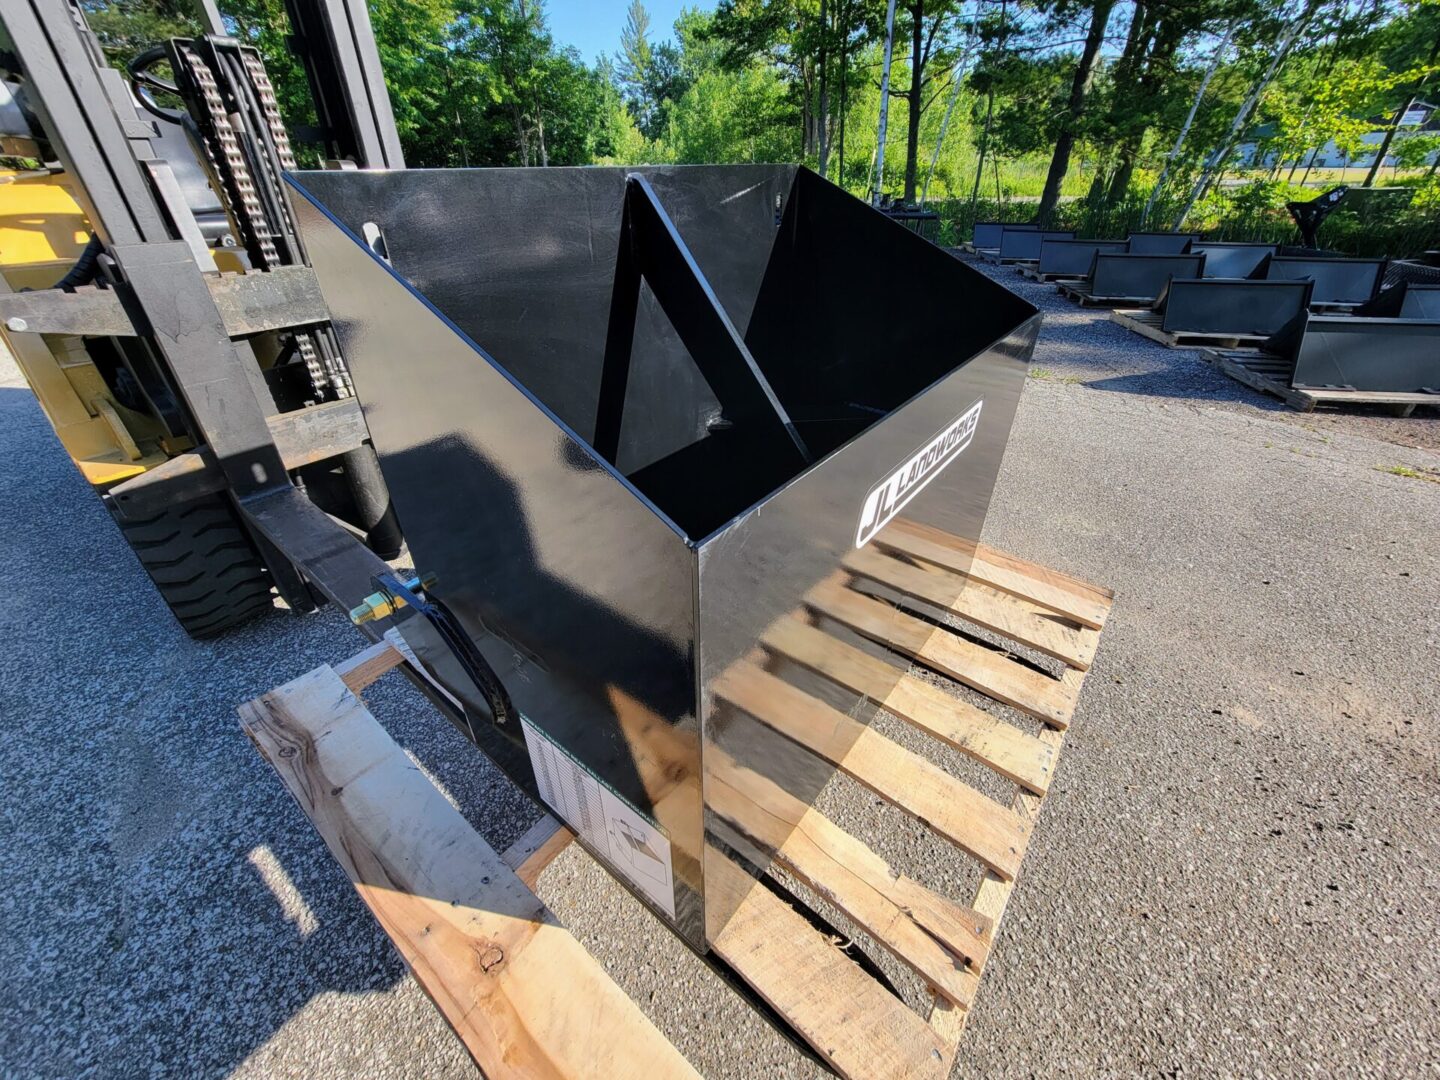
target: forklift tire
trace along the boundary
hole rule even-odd
[[[212,494],[165,509],[162,514],[137,523],[116,519],[120,529],[183,629],[196,640],[210,639],[272,608],[272,593],[269,576],[255,546],[228,500],[221,494]]]

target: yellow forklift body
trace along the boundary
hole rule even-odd
[[[92,485],[105,489],[164,462],[168,458],[153,440],[154,422],[116,402],[78,338],[17,332],[0,327],[0,333],[73,462]],[[91,234],[88,221],[69,190],[66,174],[42,170],[0,170],[0,292],[52,288],[78,260]]]

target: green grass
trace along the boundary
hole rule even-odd
[[[1070,375],[1060,375],[1044,368],[1037,367],[1030,370],[1028,374],[1030,378],[1073,385],[1083,383],[1083,379],[1078,376]]]
[[[1386,467],[1377,467],[1377,471],[1397,476],[1440,484],[1440,471],[1426,469],[1422,470],[1400,465],[1394,465]]]

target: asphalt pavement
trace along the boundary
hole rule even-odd
[[[1114,588],[1118,596],[958,1058],[956,1076],[1415,1076],[1440,1070],[1440,773],[1440,418],[1295,415],[1212,371],[1190,353],[1166,350],[998,269],[998,277],[1048,313],[987,526],[988,542]],[[304,819],[237,727],[236,705],[315,666],[349,657],[362,642],[339,614],[272,614],[215,643],[192,643],[178,630],[98,501],[68,462],[14,365],[0,357],[0,550],[11,569],[0,620],[10,657],[0,668],[0,843],[1,1076],[14,1077],[256,1076],[460,1077],[475,1071]],[[819,1070],[766,1026],[573,847],[542,876],[539,892],[706,1077],[813,1076]],[[518,838],[538,812],[399,679],[387,677],[368,696],[373,711],[496,848]],[[953,856],[901,824],[883,852],[927,883],[963,883]],[[875,814],[874,798],[837,783],[825,809],[842,823]]]

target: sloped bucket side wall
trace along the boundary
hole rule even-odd
[[[787,406],[819,428],[828,411],[842,432],[850,421],[847,404],[888,413],[768,500],[706,541],[700,550],[700,665],[707,792],[732,798],[748,785],[724,785],[726,770],[744,770],[801,804],[810,805],[834,769],[726,699],[726,681],[759,663],[776,676],[863,723],[875,711],[866,701],[766,648],[770,630],[805,614],[818,589],[845,577],[847,559],[874,551],[900,519],[974,542],[980,535],[1040,322],[1035,309],[986,277],[821,181],[800,173],[748,338],[762,367],[783,356],[792,367],[766,368]],[[746,833],[731,807],[707,802],[707,826],[713,849],[738,852],[745,870],[763,869],[772,848]],[[707,934],[714,939],[733,912],[734,896],[707,893]],[[877,657],[882,649],[841,631],[854,647]],[[808,312],[807,320],[785,319],[786,310]]]
[[[505,375],[497,364],[308,198],[294,200],[300,229],[361,397],[370,431],[417,569],[438,575],[437,595],[455,612],[505,685],[519,711],[574,753],[640,810],[659,817],[669,833],[674,857],[676,926],[698,944],[702,909],[698,888],[700,808],[698,787],[670,795],[663,812],[653,803],[650,747],[634,733],[650,724],[679,731],[671,745],[690,748],[691,761],[678,763],[700,775],[694,711],[694,554],[683,537],[542,405]],[[334,174],[362,182],[365,174]]]

